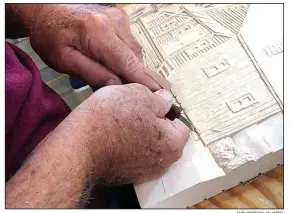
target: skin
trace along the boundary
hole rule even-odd
[[[18,33],[24,36],[30,36],[31,45],[45,63],[59,72],[77,76],[93,86],[116,85],[121,84],[120,76],[130,82],[140,83],[155,91],[161,88],[151,77],[146,74],[147,70],[142,61],[142,49],[130,32],[130,27],[127,14],[123,10],[116,8],[111,8],[98,5],[66,5],[44,4],[9,4],[5,7],[8,12],[6,16],[8,28],[8,36],[13,37]],[[9,27],[13,24],[19,27]]]
[[[165,119],[165,115],[169,110],[173,101],[172,95],[169,91],[161,89],[149,77],[144,75],[139,48],[135,50],[135,42],[131,36],[125,16],[122,20],[112,15],[111,9],[93,9],[89,6],[36,5],[8,5],[7,11],[11,11],[11,23],[18,23],[23,29],[17,29],[18,33],[29,33],[32,45],[37,52],[51,66],[60,71],[79,76],[91,84],[109,84],[109,79],[120,81],[119,76],[136,83],[124,85],[116,85],[106,86],[96,92],[71,112],[69,116],[37,146],[20,169],[6,184],[6,208],[75,208],[80,201],[84,189],[90,180],[94,180],[94,184],[109,186],[130,183],[140,183],[158,178],[166,172],[170,165],[180,158],[189,135],[189,129],[179,120],[172,121]],[[36,24],[31,24],[32,20],[36,20]],[[16,34],[12,30],[9,35]]]

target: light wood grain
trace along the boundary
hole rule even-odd
[[[266,176],[263,176],[254,181],[251,185],[255,187],[267,198],[272,201],[277,208],[283,208],[283,185],[275,179],[269,177],[265,175]]]
[[[211,198],[193,206],[195,208],[283,208],[283,165],[272,170],[266,174],[258,178],[249,184],[245,185],[240,185],[219,194]]]
[[[210,201],[217,206],[221,208],[249,208],[249,206],[242,201],[237,197],[236,196],[232,196],[230,193],[226,192],[223,192],[219,194],[218,195],[211,198]]]
[[[194,208],[203,209],[209,209],[220,208],[214,204],[209,200],[204,200],[204,201],[194,206]]]

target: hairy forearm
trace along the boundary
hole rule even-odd
[[[46,138],[42,142],[33,152],[23,166],[10,180],[6,185],[6,208],[73,208],[77,206],[83,191],[86,185],[89,180],[89,176],[92,170],[92,166],[89,159],[90,155],[87,150],[80,141],[80,137],[76,137],[76,133],[70,128],[65,128],[61,125]]]
[[[29,36],[30,27],[30,23],[34,18],[35,20],[36,16],[43,6],[42,4],[5,4],[5,22],[6,38],[16,38],[25,37]]]
[[[5,25],[6,33],[6,38],[12,38],[27,37],[31,35],[38,28],[43,27],[45,28],[52,24],[51,20],[54,20],[54,24],[61,24],[63,20],[62,21],[60,17],[64,18],[63,14],[68,13],[68,9],[58,4],[5,4],[5,16],[6,21]],[[66,15],[65,17],[71,18]]]
[[[47,27],[52,24],[62,25],[65,21],[70,22],[70,16],[77,12],[88,13],[93,11],[97,12],[103,8],[102,6],[97,6],[97,4],[42,4],[5,4],[5,20],[6,38],[12,38],[28,37],[33,31],[33,27],[38,26],[35,28],[43,27]],[[64,17],[68,18],[68,20],[64,20]],[[75,11],[71,11],[72,8]],[[50,21],[54,19],[54,22]]]

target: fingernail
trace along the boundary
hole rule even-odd
[[[184,119],[185,120],[183,120],[176,118],[172,121],[172,122],[178,125],[182,126],[187,127],[187,131],[190,132],[191,130],[191,126],[188,122],[188,121]]]
[[[170,104],[174,103],[173,102],[173,97],[171,93],[169,91],[165,90],[160,90],[156,93],[159,95],[166,101]]]
[[[107,86],[112,85],[120,85],[121,83],[119,80],[115,79],[111,79],[107,81],[106,85],[109,85]]]

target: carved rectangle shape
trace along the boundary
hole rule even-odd
[[[270,45],[266,46],[264,49],[264,50],[269,57],[271,57],[275,55],[279,54],[283,52],[283,43],[280,41],[276,41]]]
[[[188,54],[189,56],[193,55],[198,52],[202,50],[209,45],[209,41],[205,40],[202,40],[204,41],[200,42],[196,45],[190,49],[188,49],[185,51],[187,55]]]
[[[224,59],[222,60],[217,63],[213,65],[203,69],[206,75],[210,78],[224,71],[230,67],[230,65],[227,60],[228,59]]]
[[[238,112],[254,104],[255,102],[256,104],[256,101],[253,96],[249,93],[231,102],[225,104],[227,104],[227,105],[233,113],[234,113]]]

